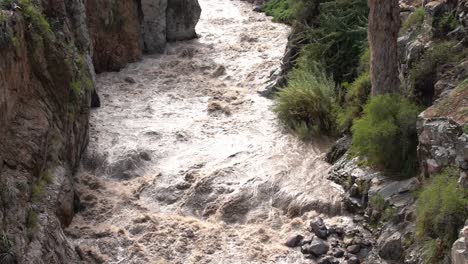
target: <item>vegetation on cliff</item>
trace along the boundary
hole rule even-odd
[[[458,169],[452,167],[445,170],[432,178],[429,184],[423,187],[418,199],[416,213],[416,227],[417,237],[424,245],[423,250],[425,263],[437,263],[443,259],[446,253],[451,247],[453,243],[458,237],[458,231],[463,225],[465,220],[468,216],[466,209],[468,205],[468,192],[457,185]]]

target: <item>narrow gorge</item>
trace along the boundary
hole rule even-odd
[[[468,47],[468,0],[413,1],[409,0],[301,0],[0,0],[0,264],[99,263],[121,264],[166,263],[252,263],[369,264],[468,263]]]

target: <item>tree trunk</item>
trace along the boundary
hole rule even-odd
[[[369,22],[368,35],[371,54],[371,68],[372,96],[375,96],[390,93],[398,93],[400,90],[400,84],[398,70],[398,55],[397,42],[400,25],[399,4],[399,0],[368,0],[369,8]]]

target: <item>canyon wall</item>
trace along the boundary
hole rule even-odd
[[[143,33],[153,31],[151,16],[144,16],[145,11],[140,1],[55,0],[41,1],[24,0],[1,3],[0,10],[0,238],[1,263],[76,263],[80,258],[72,245],[68,243],[62,229],[70,223],[80,204],[74,193],[73,176],[79,166],[81,156],[87,146],[90,108],[100,104],[95,87],[95,72],[118,70],[128,63],[140,60],[143,51],[161,51],[167,38],[163,37],[158,43]],[[193,30],[189,34],[181,33],[181,39],[193,38],[197,18],[184,26]],[[186,14],[191,12],[185,6],[177,6],[183,9],[173,14]],[[194,9],[193,17],[200,17],[199,7]],[[164,25],[155,22],[159,27],[154,31],[164,31]],[[191,7],[198,7],[197,1],[193,0]],[[155,6],[161,6],[158,0]],[[185,15],[182,20],[187,21]]]

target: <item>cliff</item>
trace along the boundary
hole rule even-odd
[[[74,193],[73,176],[79,166],[81,156],[87,145],[90,107],[100,105],[94,82],[95,72],[118,70],[128,63],[139,60],[144,52],[161,51],[167,38],[163,33],[156,48],[150,46],[155,42],[148,34],[156,23],[156,31],[164,31],[166,17],[144,15],[152,13],[144,9],[151,1],[132,1],[60,0],[44,1],[20,0],[20,1],[0,1],[0,224],[0,263],[76,263],[79,259],[73,247],[67,241],[61,229],[70,223],[75,212],[79,207],[79,201]],[[193,38],[200,11],[197,0],[190,1],[193,12],[180,5],[167,10],[175,15],[170,20],[179,19],[186,22],[168,30],[173,34],[179,35],[179,39]],[[161,6],[163,1],[153,1],[155,6]]]

